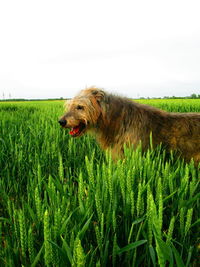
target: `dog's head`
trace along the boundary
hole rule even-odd
[[[68,100],[65,105],[66,107],[66,113],[60,118],[59,122],[62,127],[71,129],[69,133],[73,137],[79,137],[83,135],[87,130],[91,129],[96,126],[99,119],[103,112],[103,106],[102,104],[105,96],[105,92],[103,90],[92,87],[81,91],[78,95],[71,100]]]

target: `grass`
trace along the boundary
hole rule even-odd
[[[64,131],[58,127],[57,119],[63,113],[62,101],[51,102],[42,102],[0,103],[0,254],[0,266],[131,266],[198,266],[199,262],[200,238],[200,184],[200,174],[191,161],[190,165],[174,158],[173,154],[168,155],[158,147],[155,151],[149,150],[145,155],[141,154],[140,147],[135,151],[125,148],[126,159],[114,164],[108,152],[106,156],[99,148],[94,140],[86,136],[79,139],[73,139]],[[200,112],[200,105],[198,100],[188,100],[184,103],[180,100],[157,100],[155,101],[143,101],[167,110],[183,112],[189,111]]]

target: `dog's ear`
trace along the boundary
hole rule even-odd
[[[93,91],[92,89],[92,94],[95,98],[97,101],[98,102],[100,103],[104,98],[105,96],[105,92],[103,90],[95,89]]]

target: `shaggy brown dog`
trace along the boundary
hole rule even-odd
[[[59,121],[60,125],[64,128],[71,128],[70,135],[74,137],[79,137],[88,132],[92,133],[97,139],[103,149],[110,148],[114,159],[123,153],[124,144],[137,146],[141,140],[143,152],[150,146],[150,133],[152,137],[153,146],[159,145],[161,142],[168,151],[173,150],[178,151],[187,162],[192,158],[197,165],[200,161],[200,113],[170,113],[145,105],[134,102],[128,99],[109,94],[100,89],[94,88],[89,88],[82,91],[73,99],[67,103],[67,112],[63,115]]]

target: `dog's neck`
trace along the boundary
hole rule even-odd
[[[131,100],[121,98],[116,96],[109,96],[108,94],[106,101],[104,101],[102,108],[102,112],[94,128],[94,131],[97,139],[103,148],[104,149],[110,147],[111,147],[117,142],[121,135],[121,131],[126,131],[125,127],[129,127],[128,123],[126,123],[126,121],[130,115],[130,113],[133,121],[134,119],[134,109],[135,109],[134,105]]]
[[[164,112],[154,108],[148,107],[145,105],[139,104],[130,100],[126,98],[122,98],[112,95],[108,95],[106,101],[104,101],[102,108],[103,111],[98,120],[96,126],[95,124],[94,130],[96,137],[103,149],[110,147],[111,149],[117,143],[127,143],[130,141],[131,143],[136,142],[140,139],[143,132],[149,132],[153,131],[152,120],[152,113],[155,120],[156,119],[163,116]]]

